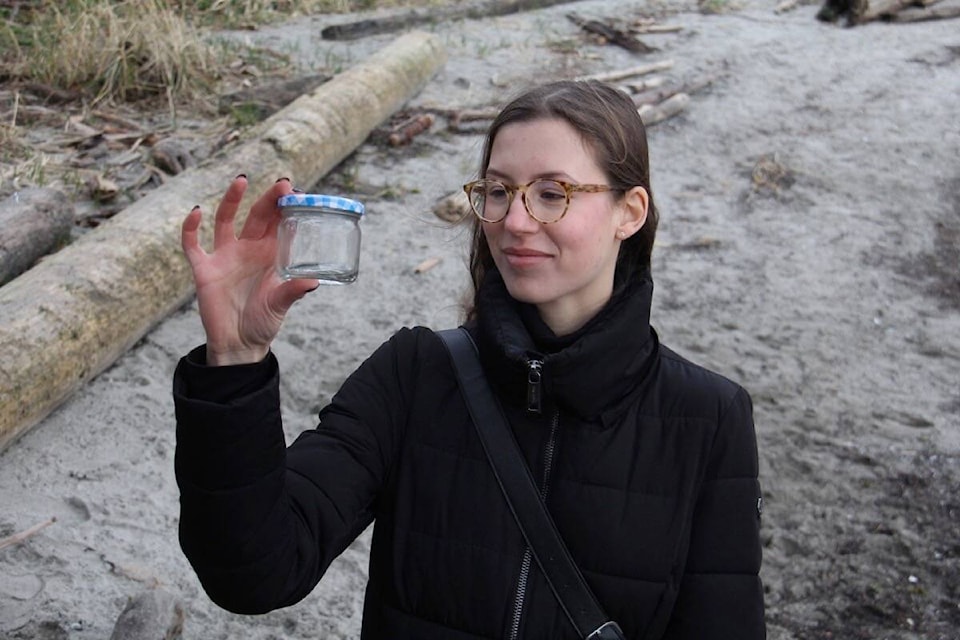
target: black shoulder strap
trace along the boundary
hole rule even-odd
[[[502,410],[485,377],[473,340],[464,328],[436,332],[450,352],[460,389],[496,477],[514,517],[557,599],[581,637],[596,640],[623,638],[620,628],[606,617],[569,553],[543,501]]]

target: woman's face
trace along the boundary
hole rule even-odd
[[[590,193],[574,192],[565,216],[557,222],[545,225],[529,216],[518,192],[504,219],[496,223],[482,222],[483,230],[494,261],[512,297],[520,301],[536,305],[544,322],[558,335],[565,335],[577,330],[599,311],[611,296],[616,262],[621,242],[639,229],[646,217],[647,197],[643,187],[634,187],[622,198],[611,192]],[[539,119],[505,125],[498,132],[493,142],[485,178],[514,186],[545,178],[576,184],[608,184],[606,177],[576,130],[563,119]]]

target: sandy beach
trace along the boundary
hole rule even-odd
[[[664,345],[745,385],[754,399],[765,506],[762,525],[768,634],[772,640],[855,639],[955,640],[960,637],[960,116],[960,20],[845,27],[817,21],[814,3],[777,14],[774,0],[747,0],[714,15],[689,2],[587,0],[510,16],[428,25],[447,46],[449,62],[406,108],[444,110],[497,106],[526,83],[673,60],[661,76],[676,80],[713,79],[709,86],[692,94],[686,111],[649,129],[653,188],[661,220],[653,267],[655,289],[652,321]],[[0,539],[55,517],[57,521],[23,542],[0,549],[0,637],[13,640],[108,639],[129,598],[158,588],[182,603],[184,639],[358,638],[369,545],[369,530],[334,564],[312,595],[293,607],[257,617],[233,616],[209,601],[179,549],[171,378],[178,359],[204,340],[196,305],[191,302],[164,320],[108,369],[0,455]],[[348,374],[399,326],[455,327],[467,285],[466,230],[435,217],[434,204],[475,176],[482,136],[450,132],[439,122],[407,146],[392,148],[373,137],[319,184],[296,184],[305,190],[353,197],[366,203],[360,276],[353,286],[321,287],[295,306],[274,346],[282,371],[283,414],[288,441],[315,424],[316,414]],[[311,17],[230,36],[294,52],[304,69],[356,62],[393,40],[395,33],[341,43],[320,40],[321,28],[371,14]],[[682,30],[641,37],[659,50],[643,55],[589,41],[566,14],[625,21],[650,16]],[[418,274],[415,267],[435,257],[437,265]]]

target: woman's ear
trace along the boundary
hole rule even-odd
[[[625,192],[621,210],[620,219],[617,229],[617,237],[621,239],[629,238],[642,228],[647,218],[649,203],[649,196],[647,190],[640,186],[636,186]]]

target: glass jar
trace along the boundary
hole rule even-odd
[[[359,223],[364,212],[364,204],[353,200],[330,195],[293,193],[282,197],[277,202],[283,216],[278,230],[277,269],[283,279],[300,278],[317,279],[326,284],[344,284],[354,282],[358,275],[361,234]]]

